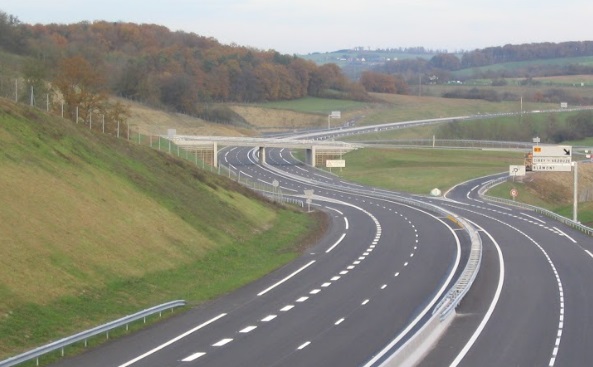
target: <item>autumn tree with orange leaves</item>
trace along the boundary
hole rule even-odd
[[[107,117],[111,127],[109,130],[113,130],[116,122],[124,123],[129,115],[128,108],[119,102],[113,104],[109,102],[103,74],[99,69],[94,67],[84,58],[80,56],[65,58],[60,61],[58,67],[58,72],[53,81],[54,91],[57,96],[56,100],[63,100],[64,115],[76,122],[82,122],[86,123],[91,121],[93,114],[98,118],[98,116]]]

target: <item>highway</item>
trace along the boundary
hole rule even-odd
[[[305,190],[314,190],[313,207],[328,213],[333,225],[324,238],[296,261],[233,293],[141,331],[109,343],[79,356],[62,360],[56,366],[379,366],[384,359],[378,354],[394,339],[401,345],[420,327],[439,298],[455,279],[467,256],[470,239],[454,224],[427,211],[405,205],[388,197],[410,195],[392,194],[342,181],[334,176],[296,162],[287,149],[268,149],[267,166],[256,164],[255,150],[244,148],[227,148],[219,153],[220,161],[255,181],[271,184],[276,180],[284,194],[302,195]],[[445,208],[466,218],[478,228],[484,249],[482,266],[474,285],[457,309],[457,315],[445,334],[421,362],[421,366],[585,366],[593,360],[593,318],[590,314],[593,302],[593,240],[584,234],[531,211],[484,201],[477,194],[480,187],[494,178],[484,177],[458,185],[443,198],[414,197]]]
[[[220,152],[220,160],[241,170],[242,174],[266,182],[278,181],[284,190],[303,193],[305,189],[314,189],[313,207],[328,213],[332,222],[331,229],[321,241],[292,263],[233,293],[141,331],[111,342],[78,356],[59,361],[55,366],[238,366],[363,366],[394,339],[404,343],[430,314],[438,300],[454,281],[469,246],[469,238],[455,224],[430,212],[398,203],[393,200],[377,198],[360,192],[360,187],[340,181],[333,176],[296,163],[286,150],[276,149],[269,152],[270,166],[257,165],[253,152],[245,148],[234,148]]]
[[[593,360],[593,351],[590,347],[592,341],[593,319],[591,313],[593,305],[593,284],[590,280],[593,275],[593,238],[531,211],[483,201],[477,194],[480,186],[489,181],[493,177],[486,177],[459,185],[446,195],[451,201],[438,201],[443,205],[472,221],[480,227],[484,248],[483,266],[474,285],[457,310],[458,316],[440,342],[420,365],[425,366],[447,365],[458,366],[588,366]]]

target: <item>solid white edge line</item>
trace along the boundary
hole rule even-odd
[[[341,215],[343,215],[343,212],[335,208],[329,206],[325,206],[325,208],[338,212]]]
[[[481,227],[475,223],[470,221],[474,226],[478,228],[489,237],[495,246],[498,254],[500,269],[498,284],[494,297],[486,313],[479,326],[461,351],[450,365],[450,367],[454,367],[458,365],[470,350],[488,322],[493,312],[500,297],[505,277],[505,271],[504,258],[500,247],[491,234],[487,232]]]
[[[257,296],[261,296],[288,280],[296,275],[300,272],[304,270],[311,265],[317,261],[313,260],[308,263],[294,272],[289,275],[266,289],[257,294]]]
[[[349,223],[347,217],[344,217],[345,225],[345,229],[348,230],[349,228]]]
[[[186,332],[151,350],[117,367],[126,367],[131,365],[153,354],[174,343],[182,339],[200,329],[210,324],[227,315],[226,313],[223,313]]]

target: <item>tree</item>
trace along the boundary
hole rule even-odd
[[[92,112],[101,108],[107,99],[107,95],[105,91],[103,76],[99,70],[95,68],[85,59],[79,56],[74,57],[66,58],[59,63],[58,72],[53,82],[53,84],[64,103],[65,111],[71,119],[76,120],[76,110],[78,107],[78,117],[87,122]]]
[[[431,66],[437,68],[452,71],[458,70],[461,66],[461,62],[455,55],[446,53],[441,53],[431,58],[430,62]]]
[[[360,82],[364,88],[368,91],[372,92],[385,93],[389,93],[393,94],[396,93],[395,79],[393,76],[389,75],[370,71],[366,71],[361,74]]]

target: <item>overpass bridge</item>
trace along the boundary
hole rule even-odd
[[[343,154],[362,147],[361,145],[353,144],[337,141],[300,140],[289,138],[263,138],[241,137],[207,136],[197,136],[176,135],[166,137],[182,149],[192,152],[201,154],[202,160],[211,165],[217,168],[218,164],[217,155],[219,147],[225,147],[229,146],[238,147],[250,147],[257,148],[259,152],[259,161],[261,164],[265,163],[265,148],[271,148],[302,149],[306,151],[306,163],[314,167],[325,164],[325,161],[329,159],[341,159]]]

